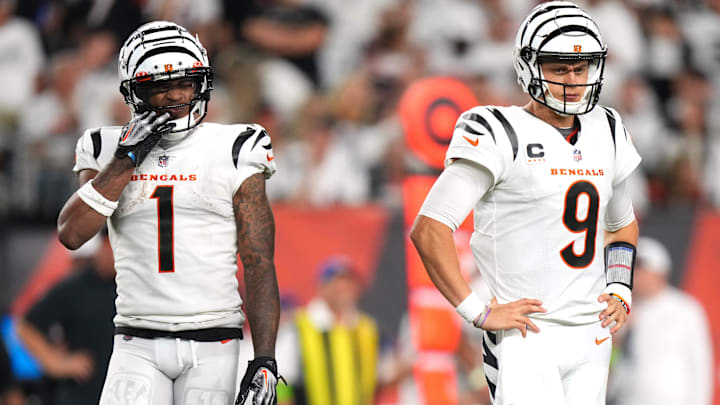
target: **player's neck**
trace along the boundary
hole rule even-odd
[[[533,100],[523,107],[536,117],[557,128],[568,128],[573,126],[575,117],[573,115],[565,116],[558,114],[552,110]]]

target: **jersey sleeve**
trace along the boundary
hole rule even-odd
[[[97,159],[99,152],[98,140],[100,136],[100,128],[87,129],[78,140],[76,145],[75,156],[75,162],[73,168],[73,170],[76,174],[82,170],[89,169],[99,171],[100,169],[100,165]]]
[[[608,108],[616,119],[614,133],[615,146],[616,150],[615,159],[615,166],[613,182],[614,186],[627,179],[633,171],[637,168],[641,161],[641,158],[632,142],[631,138],[623,124],[619,113],[612,109]]]
[[[232,147],[232,151],[233,163],[238,173],[234,180],[233,187],[233,195],[247,178],[254,174],[263,173],[267,180],[277,171],[274,153],[272,148],[271,139],[268,133],[262,126],[256,124],[246,125],[246,129],[240,133],[235,140]]]
[[[464,113],[458,118],[444,162],[445,168],[456,159],[467,159],[488,169],[493,177],[493,185],[497,184],[504,178],[509,166],[512,156],[507,155],[499,145],[491,124],[495,119],[488,116],[489,112],[485,108],[477,107]]]

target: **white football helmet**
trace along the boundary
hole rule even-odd
[[[607,48],[601,36],[598,26],[588,14],[570,1],[552,1],[537,5],[521,25],[516,36],[514,54],[514,65],[520,86],[536,101],[545,105],[561,115],[580,115],[591,111],[597,103],[602,85]],[[555,82],[550,82],[544,78],[540,64],[546,61],[577,61],[588,60],[588,80],[586,84],[571,85]],[[569,87],[585,87],[585,92],[578,102],[566,102],[553,97],[548,88],[547,83],[563,85],[564,91]]]
[[[187,116],[174,120],[175,126],[171,132],[176,133],[185,131],[198,125],[207,114],[207,106],[212,88],[213,75],[205,49],[200,42],[197,35],[193,36],[184,28],[174,23],[166,21],[154,21],[141,26],[128,37],[119,53],[119,65],[120,89],[125,101],[130,107],[134,116],[151,109],[148,99],[150,88],[160,82],[185,78],[193,79],[195,92],[192,100],[186,104],[162,107],[151,107],[156,111],[190,105],[190,112]]]

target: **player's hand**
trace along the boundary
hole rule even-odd
[[[136,166],[140,165],[147,155],[157,143],[163,135],[169,132],[176,124],[168,122],[171,117],[170,113],[164,113],[160,115],[154,111],[147,111],[132,119],[122,130],[120,139],[114,156],[119,159],[129,158]]]
[[[622,304],[608,294],[601,294],[598,299],[599,302],[607,302],[607,308],[600,313],[599,318],[603,321],[601,325],[604,328],[615,322],[615,325],[611,328],[610,333],[614,334],[619,331],[626,322],[628,318],[628,314]]]
[[[527,298],[505,304],[498,304],[497,300],[494,296],[489,305],[490,311],[484,324],[482,329],[490,331],[514,329],[519,329],[523,337],[526,337],[528,329],[536,333],[540,332],[539,328],[535,325],[527,315],[532,313],[547,312],[542,306],[541,300]]]
[[[248,366],[240,386],[240,391],[234,405],[277,405],[276,388],[278,381],[278,377],[276,361],[271,357],[259,357],[249,362]]]
[[[84,352],[71,352],[73,353],[64,352],[47,365],[48,369],[48,374],[56,378],[65,379],[65,378],[72,379],[78,382],[83,382],[88,380],[93,374],[93,361],[90,355]]]

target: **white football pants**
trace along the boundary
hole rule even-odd
[[[605,405],[605,401],[609,364],[612,346],[612,338],[608,328],[602,328],[600,322],[577,326],[562,326],[536,322],[540,330],[539,334],[529,331],[525,339],[517,329],[495,332],[494,340],[491,332],[485,332],[483,347],[484,367],[494,401],[493,405]]]
[[[200,342],[176,338],[160,338],[148,339],[115,335],[113,350],[99,405],[228,405],[233,403],[235,394],[238,369],[238,354],[240,339],[234,339],[224,342]]]

